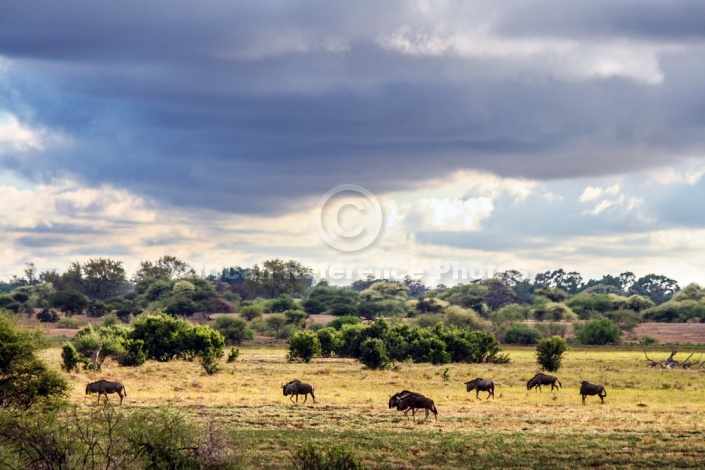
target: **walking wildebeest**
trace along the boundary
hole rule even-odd
[[[561,389],[562,385],[557,377],[550,375],[542,373],[538,373],[527,382],[527,390],[530,390],[536,386],[538,391],[541,391],[541,385],[551,385],[551,392],[554,388],[558,389],[558,386],[555,385],[557,382]]]
[[[583,406],[585,403],[585,399],[588,395],[592,396],[596,395],[600,397],[602,404],[604,404],[604,398],[607,396],[605,388],[601,385],[595,384],[590,383],[586,381],[581,382],[580,392],[579,392],[582,396],[582,400]]]
[[[476,390],[476,399],[479,398],[479,391],[487,391],[488,395],[487,400],[491,395],[494,399],[494,384],[492,380],[487,380],[480,378],[476,378],[472,380],[465,383],[467,387],[467,393],[473,390]]]
[[[120,406],[122,403],[124,396],[127,396],[126,389],[122,383],[118,382],[112,382],[104,380],[100,380],[100,381],[89,383],[86,388],[86,395],[93,393],[98,393],[98,403],[99,403],[101,394],[104,394],[106,399],[106,405],[108,401],[108,393],[117,393],[120,397]]]
[[[389,409],[397,407],[399,400],[406,397],[410,395],[415,395],[423,397],[424,395],[406,390],[397,393],[391,396],[389,400]],[[408,419],[408,412],[412,409],[407,407],[404,411],[405,417],[406,415]],[[411,411],[415,414],[415,410]]]
[[[296,397],[296,403],[298,403],[298,395],[303,393],[305,398],[303,404],[306,403],[308,394],[311,394],[314,404],[316,401],[313,388],[310,384],[304,383],[297,379],[282,385],[283,391],[284,396],[290,395],[290,399],[293,403],[294,394]]]
[[[433,412],[436,422],[437,420],[437,410],[432,399],[426,397],[420,394],[412,393],[403,396],[398,399],[396,407],[398,411],[403,411],[408,409],[412,409],[412,414],[414,418],[414,422],[416,422],[415,415],[415,411],[418,409],[425,409],[425,418],[421,423],[425,422],[429,415],[429,411]]]

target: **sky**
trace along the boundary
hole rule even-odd
[[[199,273],[212,274],[228,266],[250,266],[271,258],[296,259],[336,285],[361,277],[420,278],[430,285],[466,282],[513,268],[531,276],[554,268],[580,272],[585,279],[632,270],[636,275],[663,274],[684,284],[705,281],[705,5],[702,1],[450,1],[207,1],[104,2],[68,1],[0,2],[0,279],[8,280],[31,262],[40,270],[66,270],[71,262],[106,257],[123,261],[129,276],[144,261],[170,254],[190,263]]]

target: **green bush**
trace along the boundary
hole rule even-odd
[[[240,318],[229,316],[221,316],[216,318],[212,326],[213,328],[221,333],[225,339],[227,344],[240,344],[245,340],[252,340],[254,336],[252,329],[247,325],[246,321]]]
[[[348,324],[353,325],[362,323],[361,319],[354,315],[344,315],[336,318],[328,323],[327,326],[331,327],[337,330],[342,330],[343,326]]]
[[[240,354],[240,350],[235,348],[231,348],[226,361],[227,363],[231,363],[235,361],[238,358]]]
[[[361,343],[360,348],[361,353],[359,359],[368,369],[383,369],[388,367],[390,360],[384,342],[378,338],[369,338]]]
[[[318,338],[321,345],[321,355],[324,357],[331,357],[339,346],[340,340],[338,331],[335,329],[330,327],[326,327],[321,329],[316,332]]]
[[[69,391],[69,385],[66,379],[57,372],[47,367],[45,363],[38,358],[37,353],[45,344],[43,338],[37,332],[27,332],[18,328],[10,319],[0,315],[0,408],[10,408],[26,410],[40,402],[49,401],[63,397]]]
[[[144,342],[141,340],[126,339],[124,343],[124,353],[118,355],[118,363],[123,366],[130,366],[135,367],[143,365],[146,361],[147,357],[144,347]]]
[[[301,448],[296,449],[291,458],[292,467],[296,470],[363,470],[367,467],[357,460],[353,454],[344,448],[335,446],[326,450],[319,449],[309,444]]]
[[[321,344],[316,333],[304,331],[295,334],[288,339],[288,360],[293,361],[300,360],[308,364],[315,356],[320,356],[322,351]]]
[[[574,325],[576,336],[581,343],[587,345],[604,345],[608,344],[619,343],[620,339],[620,328],[607,318],[602,319],[595,319],[589,320],[582,325]]]
[[[533,328],[525,323],[516,323],[507,328],[505,335],[504,341],[506,344],[527,345],[532,345],[537,343],[541,337],[541,333],[537,329]]]
[[[264,309],[261,304],[254,304],[250,305],[240,306],[240,315],[248,321],[252,321],[254,319],[262,316]]]
[[[278,313],[284,312],[290,310],[301,310],[301,306],[290,296],[286,294],[281,294],[279,297],[270,301],[268,310],[269,312]]]
[[[74,318],[70,317],[63,317],[57,320],[57,327],[61,328],[72,329],[77,329],[81,326],[78,320]]]
[[[79,353],[71,343],[66,343],[62,348],[62,362],[61,369],[69,373],[76,371],[77,372],[79,368],[79,364],[86,364],[86,360],[80,357]]]
[[[50,323],[56,323],[59,319],[59,315],[53,310],[47,309],[45,308],[37,314],[37,320],[41,322]]]
[[[52,293],[49,298],[49,302],[52,307],[57,308],[67,315],[80,314],[89,306],[89,300],[86,296],[79,292],[74,290],[68,290],[66,291],[60,291]]]
[[[538,342],[536,349],[537,361],[543,370],[554,372],[560,368],[563,354],[567,349],[567,345],[565,340],[557,335],[549,339],[543,339]]]

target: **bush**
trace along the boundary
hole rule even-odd
[[[310,362],[313,357],[320,356],[322,351],[321,344],[316,333],[310,332],[298,332],[288,339],[289,348],[287,357],[289,361],[301,360],[306,363]]]
[[[221,316],[216,318],[212,326],[213,328],[221,333],[225,339],[227,344],[241,344],[243,340],[253,340],[254,334],[252,330],[243,319],[230,316]]]
[[[11,408],[26,410],[40,402],[53,400],[64,396],[69,391],[69,385],[65,378],[55,371],[49,368],[41,361],[37,355],[38,350],[44,345],[43,338],[36,333],[26,332],[20,329],[9,319],[0,315],[0,372],[0,408]]]
[[[342,330],[343,326],[348,324],[353,325],[362,323],[361,319],[354,315],[343,315],[333,320],[326,325],[337,330]]]
[[[57,308],[67,315],[81,314],[85,308],[87,308],[89,304],[88,298],[80,292],[73,290],[68,290],[66,291],[60,291],[52,293],[49,298],[50,305],[55,308]]]
[[[353,454],[341,447],[333,447],[326,450],[320,450],[309,444],[296,450],[291,458],[292,467],[296,470],[364,470],[366,467],[361,463],[357,461]]]
[[[557,336],[547,339],[539,340],[536,348],[537,360],[542,369],[551,372],[555,372],[560,368],[563,354],[567,349],[566,341],[562,338]]]
[[[620,328],[607,318],[588,320],[584,325],[574,325],[576,336],[581,343],[587,345],[603,345],[615,343],[619,343],[620,337]]]
[[[55,323],[59,320],[59,316],[57,312],[45,308],[37,314],[37,320],[41,322],[51,323]]]
[[[269,312],[275,313],[279,313],[284,312],[290,310],[301,310],[301,306],[290,296],[286,294],[281,294],[278,298],[274,299],[269,302]]]
[[[85,359],[81,358],[78,352],[75,348],[72,343],[67,343],[63,345],[61,357],[62,357],[62,362],[61,369],[69,373],[76,371],[77,373],[79,364],[86,364],[87,362]]]
[[[240,354],[240,350],[235,348],[231,348],[226,361],[227,363],[231,363],[235,361],[238,358]]]
[[[324,357],[331,357],[336,350],[339,346],[340,340],[338,331],[335,329],[330,327],[326,327],[316,332],[318,338],[321,345],[321,355]]]
[[[135,367],[143,365],[146,362],[147,354],[144,349],[144,342],[141,340],[137,340],[127,339],[124,344],[124,353],[118,355],[118,363],[123,366],[130,366]]]
[[[61,328],[74,329],[78,329],[80,326],[79,322],[77,319],[69,317],[61,317],[57,322],[57,327]]]
[[[364,365],[370,369],[383,369],[389,366],[390,360],[384,343],[381,339],[375,338],[369,338],[360,344],[360,348],[361,354],[359,359]]]
[[[248,321],[252,321],[254,319],[262,316],[264,309],[260,304],[251,304],[253,305],[248,305],[240,307],[240,315]]]
[[[506,331],[504,341],[506,344],[527,345],[532,345],[537,343],[541,337],[541,333],[536,329],[524,323],[518,323],[510,326]]]

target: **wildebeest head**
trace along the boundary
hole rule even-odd
[[[300,380],[296,379],[284,384],[281,385],[283,389],[283,395],[286,396],[290,395],[294,395],[297,389],[299,384],[301,383]]]

